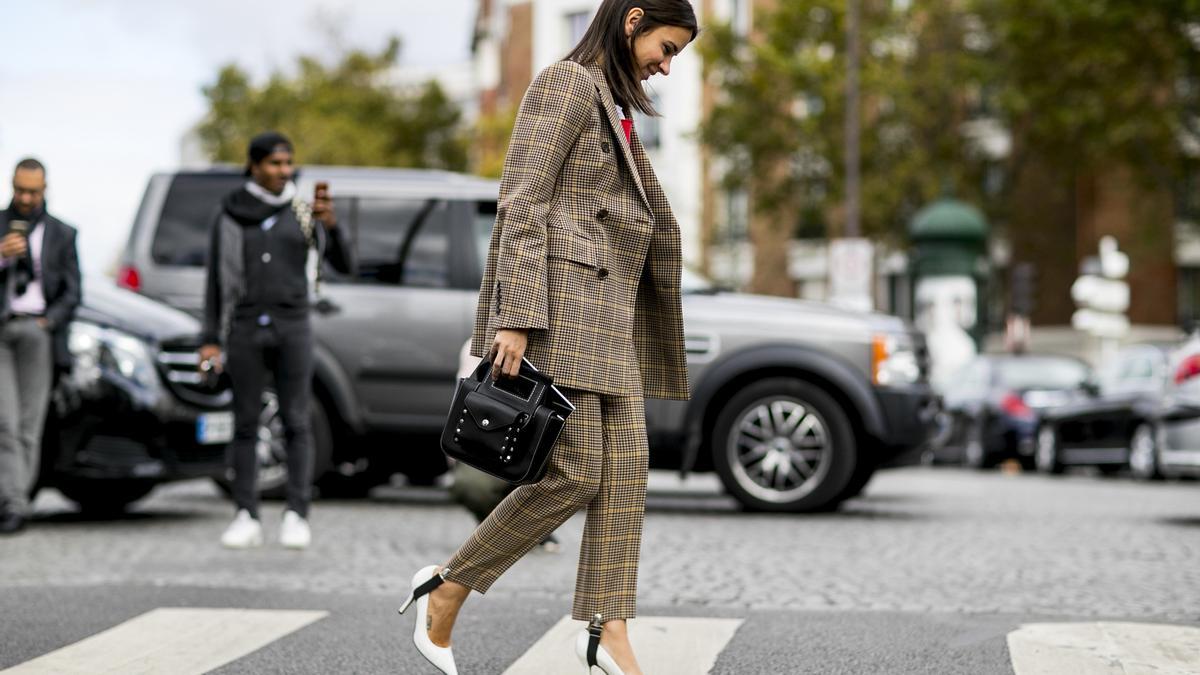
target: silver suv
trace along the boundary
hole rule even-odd
[[[796,300],[724,293],[690,273],[685,279],[684,315],[693,398],[688,402],[648,401],[652,467],[718,472],[727,490],[750,509],[809,512],[829,508],[860,491],[878,466],[910,460],[929,435],[937,405],[927,381],[924,338],[895,316],[847,311]],[[299,179],[300,194],[311,192],[314,181],[328,181],[359,260],[356,273],[345,277],[328,269],[314,325],[317,342],[313,420],[317,444],[317,476],[323,492],[363,492],[400,471],[416,482],[430,482],[446,468],[433,436],[441,427],[453,387],[460,348],[469,335],[488,237],[495,217],[497,182],[440,171],[306,167]],[[118,283],[195,314],[201,310],[207,225],[221,196],[244,180],[232,167],[156,175],[151,178],[125,250]],[[279,425],[267,395],[260,452],[264,491],[276,490],[282,482]]]

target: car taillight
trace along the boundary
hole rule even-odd
[[[122,265],[118,271],[116,279],[118,286],[136,292],[140,291],[141,284],[140,275],[135,267],[127,265]]]
[[[1007,393],[1001,400],[1001,408],[1005,414],[1013,417],[1026,419],[1034,417],[1033,411],[1024,401],[1020,396],[1014,393]]]
[[[1174,380],[1175,384],[1179,384],[1200,374],[1200,354],[1196,354],[1188,357],[1183,360],[1177,368],[1174,375]]]

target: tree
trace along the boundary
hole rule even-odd
[[[1017,258],[1038,261],[1044,282],[1035,322],[1062,323],[1073,308],[1067,289],[1078,271],[1074,264],[1063,264],[1063,256],[1092,254],[1101,235],[1115,234],[1132,259],[1130,318],[1139,323],[1174,323],[1174,294],[1162,292],[1175,287],[1174,266],[1170,265],[1174,246],[1175,196],[1186,159],[1180,148],[1196,144],[1200,106],[1200,1],[1186,0],[976,0],[990,34],[989,59],[1005,66],[995,74],[997,100],[1012,136],[1010,233]]]
[[[727,162],[726,187],[748,189],[752,211],[750,235],[755,248],[755,273],[750,286],[754,291],[791,294],[786,272],[786,240],[797,235],[835,236],[844,224],[843,125],[845,110],[845,3],[828,0],[788,0],[755,15],[754,32],[749,39],[739,38],[728,25],[713,27],[701,48],[722,95],[702,124],[701,139]],[[862,101],[862,228],[865,235],[899,242],[914,211],[949,187],[965,198],[979,200],[986,158],[957,131],[968,119],[971,92],[982,90],[988,66],[977,51],[961,48],[977,28],[959,3],[927,2],[897,10],[889,0],[862,0],[861,27],[863,54],[860,81]]]
[[[336,63],[327,66],[311,55],[298,57],[294,72],[274,71],[263,85],[254,85],[247,73],[235,64],[223,66],[213,84],[202,89],[210,109],[198,128],[199,137],[213,161],[243,163],[249,138],[266,129],[278,130],[292,137],[304,162],[318,164],[423,167],[463,170],[467,163],[466,141],[460,127],[461,112],[435,81],[414,88],[397,88],[387,78],[398,59],[401,44],[395,37],[377,54],[354,49],[341,55]]]

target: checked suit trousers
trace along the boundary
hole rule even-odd
[[[502,501],[449,561],[447,578],[482,593],[509,567],[581,508],[587,508],[572,615],[575,620],[588,621],[599,612],[604,621],[633,618],[636,613],[636,587],[645,504],[648,454],[643,397],[602,395],[568,388],[563,392],[575,406],[550,457],[546,475],[540,482],[518,488]]]

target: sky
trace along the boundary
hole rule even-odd
[[[5,205],[11,197],[11,169],[21,157],[35,156],[47,166],[47,207],[51,213],[78,228],[80,260],[85,272],[100,273],[113,269],[151,173],[179,167],[181,140],[206,112],[201,87],[214,81],[220,67],[234,61],[259,79],[276,69],[289,67],[297,54],[335,54],[339,46],[378,50],[392,34],[402,38],[401,67],[434,68],[467,62],[476,0],[330,0],[165,2],[158,0],[99,2],[88,0],[38,0],[5,7],[5,35],[0,44],[0,198]]]

